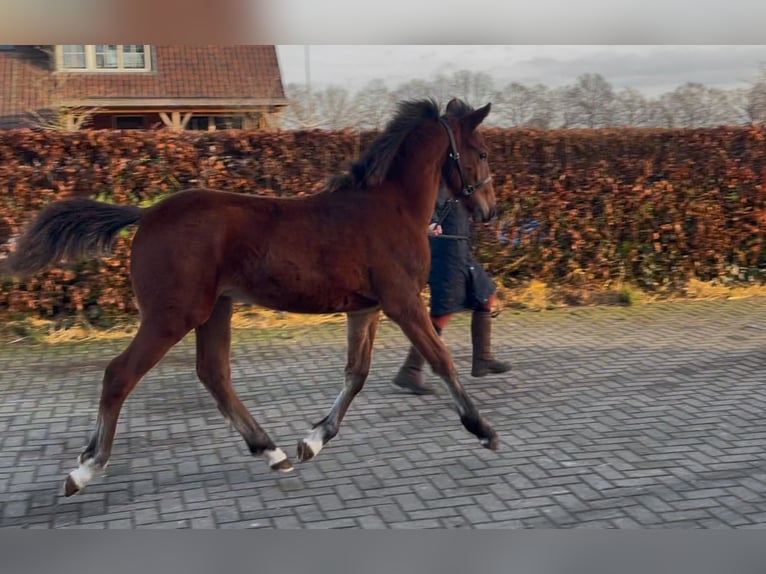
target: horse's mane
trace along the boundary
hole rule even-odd
[[[326,192],[333,192],[343,188],[363,189],[379,185],[384,180],[390,169],[404,140],[412,130],[426,120],[435,120],[439,118],[439,105],[432,99],[401,101],[397,106],[397,111],[384,130],[365,151],[360,158],[352,163],[348,172],[334,176],[327,182]]]

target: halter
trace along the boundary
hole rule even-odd
[[[461,182],[462,190],[456,195],[459,197],[468,198],[492,180],[491,175],[479,182],[474,184],[467,184],[464,170],[460,161],[460,155],[458,151],[453,131],[445,117],[440,117],[439,121],[446,128],[450,143],[450,148],[449,157],[454,160],[457,167]]]
[[[449,156],[456,164],[461,182],[461,191],[456,195],[460,198],[468,198],[492,180],[491,175],[479,182],[471,185],[466,184],[466,177],[460,159],[460,155],[458,151],[454,133],[446,118],[442,116],[439,120],[446,130],[450,141],[450,149]],[[445,203],[437,219],[436,226],[440,225],[451,210],[453,202],[458,200],[454,198],[450,198]],[[457,236],[442,236],[437,237],[456,239],[467,239],[467,237]]]

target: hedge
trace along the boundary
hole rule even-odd
[[[629,129],[540,131],[517,129],[489,129],[485,131],[498,201],[499,222],[477,230],[479,256],[499,280],[510,286],[537,279],[549,285],[603,287],[622,281],[647,290],[680,290],[690,279],[759,282],[766,276],[764,230],[766,216],[766,127],[682,130]],[[376,134],[348,132],[204,132],[84,131],[72,133],[14,130],[0,132],[0,257],[9,250],[8,242],[41,207],[54,200],[79,195],[120,203],[148,204],[185,187],[204,186],[231,191],[278,196],[306,195],[320,189],[323,181],[353,159]],[[71,267],[57,268],[21,283],[5,277],[0,286],[0,313],[56,317],[83,314],[93,320],[136,311],[127,274],[130,233],[119,238],[112,256]]]

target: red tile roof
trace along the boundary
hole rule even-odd
[[[99,98],[208,98],[269,100],[276,99],[283,103],[284,93],[275,47],[267,45],[240,46],[152,46],[152,71],[124,73],[89,72],[52,72],[51,57],[35,47],[19,46],[12,50],[0,50],[0,116],[11,116],[45,108],[56,101]]]

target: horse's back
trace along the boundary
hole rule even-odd
[[[360,230],[359,206],[352,210],[337,208],[350,203],[326,196],[291,199],[263,197],[203,189],[190,189],[175,194],[148,209],[134,240],[131,267],[134,287],[139,303],[156,292],[173,293],[185,292],[184,297],[209,300],[223,294],[246,300],[265,307],[304,313],[322,313],[358,310],[376,305],[370,290],[368,251],[364,246],[365,238]]]

